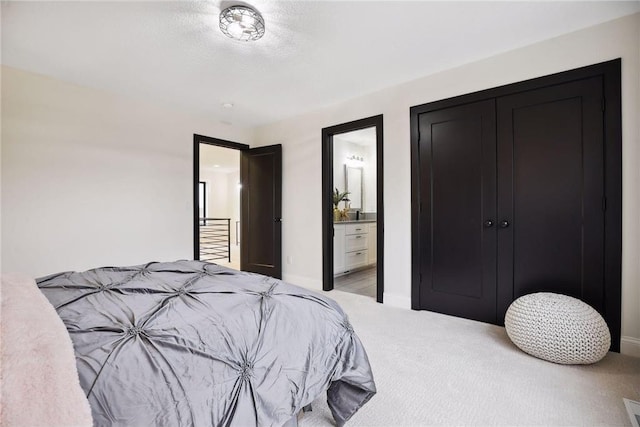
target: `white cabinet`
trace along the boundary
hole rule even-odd
[[[345,271],[345,224],[334,224],[334,240],[333,244],[334,254],[334,274],[338,274]]]
[[[352,223],[346,224],[345,231],[345,264],[347,271],[366,266],[368,261],[367,251],[368,247],[368,233],[369,223]]]
[[[334,224],[334,274],[339,274],[376,263],[376,252],[377,224],[374,222],[360,222],[354,223]]]
[[[368,232],[368,228],[369,224],[367,223],[347,223],[346,225],[345,223],[346,235],[366,234]]]
[[[367,250],[360,250],[358,251],[349,252],[345,254],[345,258],[346,270],[349,271],[358,268],[366,266],[367,260]]]
[[[377,223],[369,223],[368,238],[368,245],[367,249],[368,255],[368,260],[367,264],[372,265],[377,263]]]
[[[352,235],[345,235],[345,253],[356,251],[364,250],[368,250],[368,235],[363,233],[362,234]]]

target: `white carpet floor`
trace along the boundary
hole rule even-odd
[[[347,426],[419,426],[434,425],[457,426],[469,425],[480,426],[631,426],[622,398],[640,401],[640,359],[612,353],[595,365],[571,366],[559,365],[537,359],[522,352],[511,343],[502,327],[424,311],[410,311],[384,306],[367,297],[333,290],[328,295],[343,307],[366,349],[372,366],[378,393],[348,421]],[[335,424],[326,403],[326,396],[313,402],[313,411],[305,414],[300,421],[300,427],[330,426]]]

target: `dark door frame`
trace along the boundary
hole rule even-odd
[[[614,60],[524,81],[412,107],[410,111],[411,129],[411,203],[412,245],[412,309],[420,310],[420,241],[419,237],[421,200],[420,199],[420,172],[418,115],[445,108],[488,99],[598,76],[602,77],[604,97],[602,103],[604,114],[604,183],[605,199],[602,204],[605,208],[604,270],[605,292],[604,300],[605,314],[611,333],[613,351],[619,351],[621,326],[621,267],[622,245],[622,134],[621,111],[621,59]]]
[[[194,226],[193,233],[193,240],[194,260],[200,260],[200,252],[199,237],[200,233],[199,210],[199,193],[200,171],[199,161],[200,157],[199,149],[201,144],[205,144],[240,150],[248,150],[251,146],[244,144],[238,143],[202,135],[194,134],[193,139],[193,222]],[[239,249],[242,251],[242,247]]]
[[[207,204],[206,191],[207,185],[206,181],[199,181],[198,192],[200,192],[200,185],[202,185],[203,191],[203,201],[204,205],[203,210],[203,217],[206,218],[207,216]],[[206,220],[204,220],[202,225],[206,225]],[[201,200],[198,200],[198,206],[200,201]]]
[[[322,231],[323,261],[323,291],[329,291],[334,289],[333,236],[333,204],[332,200],[333,188],[333,135],[340,134],[372,127],[376,128],[376,211],[377,234],[376,238],[377,264],[377,284],[376,301],[382,304],[384,289],[384,214],[383,191],[383,114],[329,127],[322,129]]]

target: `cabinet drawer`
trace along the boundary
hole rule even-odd
[[[346,235],[363,234],[367,233],[368,231],[368,224],[364,223],[366,224],[346,224]]]
[[[364,250],[368,248],[368,235],[347,235],[345,238],[345,252],[349,252],[361,250]]]
[[[347,270],[360,267],[366,265],[367,261],[367,250],[363,250],[361,251],[350,252],[345,254],[345,262]]]

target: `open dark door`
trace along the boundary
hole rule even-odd
[[[282,269],[281,217],[282,163],[282,145],[273,145],[242,151],[240,172],[242,188],[241,193],[241,237],[241,270],[258,273],[281,279]]]

